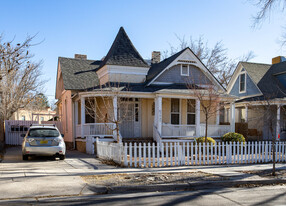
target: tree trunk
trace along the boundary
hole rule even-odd
[[[208,133],[207,135],[208,127],[208,116],[206,113],[206,121],[205,134],[205,142],[207,145],[207,137]]]

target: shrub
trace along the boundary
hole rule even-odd
[[[225,142],[243,142],[244,144],[245,140],[245,139],[243,135],[238,133],[230,132],[228,134],[227,132],[224,136],[223,134],[222,141]]]
[[[204,143],[205,141],[205,137],[200,137],[195,139],[196,143]],[[212,142],[214,146],[215,144],[216,143],[214,139],[210,137],[207,137],[207,141],[210,145]]]

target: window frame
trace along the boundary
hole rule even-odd
[[[187,125],[196,125],[196,102],[198,100],[194,99],[187,99],[187,108],[186,117],[186,121]],[[189,101],[190,101],[193,100],[195,101],[194,104],[194,108],[195,108],[194,112],[190,112],[188,111],[188,107]],[[195,117],[195,123],[193,124],[189,124],[188,121],[188,116],[189,114],[193,114]]]
[[[239,75],[239,94],[244,93],[246,93],[246,77],[247,79],[246,71],[241,71]],[[244,89],[245,90],[241,91],[241,76],[244,75]]]
[[[170,109],[170,124],[175,125],[180,125],[181,123],[181,113],[180,115],[181,109],[181,99],[177,98],[171,98]],[[178,99],[179,101],[179,105],[178,110],[180,111],[176,112],[172,112],[172,99]],[[179,120],[178,124],[173,124],[172,121],[172,114],[178,114],[179,116]]]
[[[189,65],[187,64],[181,64],[181,76],[189,76]],[[183,66],[186,66],[187,68],[187,74],[184,74],[183,71]]]

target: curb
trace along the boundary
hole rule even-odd
[[[286,184],[286,179],[280,180],[279,178],[274,180],[261,180],[239,181],[215,181],[209,182],[211,181],[197,182],[188,183],[174,184],[170,184],[148,185],[125,186],[108,187],[102,186],[97,186],[92,184],[88,184],[85,191],[82,192],[82,194],[89,193],[89,195],[91,190],[95,195],[105,194],[116,194],[127,193],[150,192],[156,192],[179,191],[197,190],[206,189],[222,188],[241,187],[253,187],[269,185],[278,184]]]

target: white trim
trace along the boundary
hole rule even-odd
[[[189,65],[187,64],[181,64],[180,66],[181,76],[189,76]],[[187,68],[187,74],[184,74],[183,71],[183,66],[186,66]]]
[[[241,71],[239,74],[239,94],[246,93],[246,83],[247,75],[246,71]],[[241,75],[244,75],[244,89],[242,92],[241,89]]]

